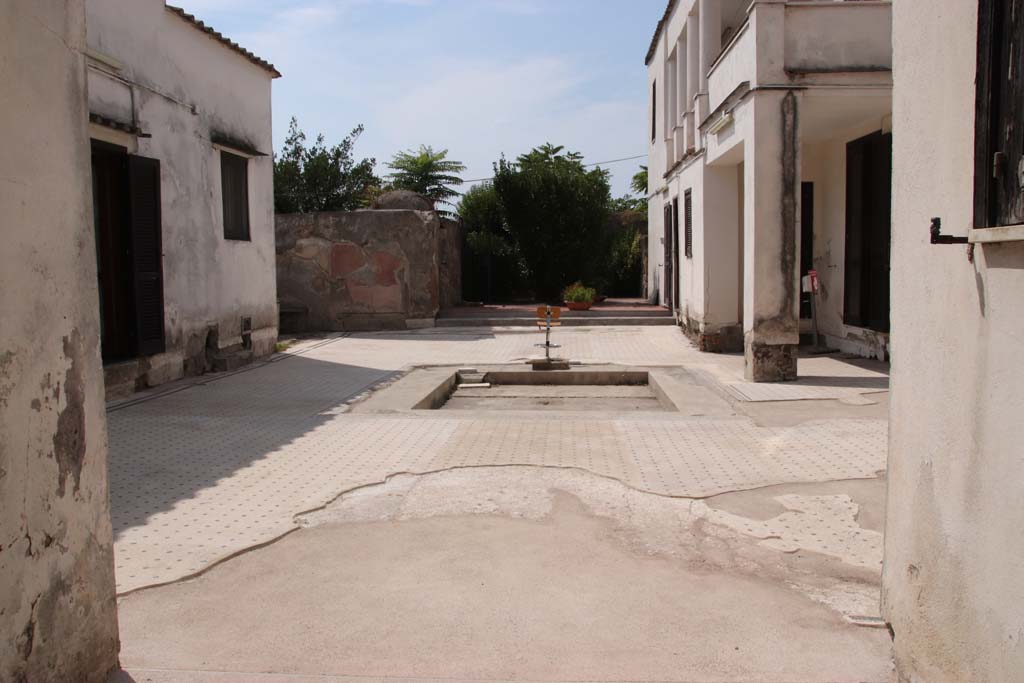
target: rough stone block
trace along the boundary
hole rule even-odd
[[[366,264],[366,259],[362,251],[357,245],[348,243],[334,244],[331,250],[331,265],[330,269],[331,277],[336,278],[343,278],[348,276],[355,271],[363,268]]]
[[[798,346],[794,344],[784,344],[774,345],[748,341],[745,350],[745,377],[748,381],[759,382],[772,382],[795,381],[797,377],[797,366]]]
[[[372,258],[373,262],[375,284],[385,286],[398,285],[397,271],[403,266],[401,259],[390,253],[385,251],[373,252]]]
[[[387,312],[388,313],[399,312],[403,311],[401,286],[364,286],[355,284],[350,286],[349,290],[353,303],[365,306],[369,311],[377,313]]]

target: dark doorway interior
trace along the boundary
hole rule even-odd
[[[876,132],[847,144],[847,188],[845,290],[844,320],[846,324],[888,333],[890,326],[890,266],[892,135]]]
[[[679,289],[681,266],[681,262],[679,257],[680,231],[680,223],[679,200],[677,196],[672,203],[672,260],[673,264],[672,295],[673,307],[678,311],[680,304],[680,294]]]
[[[160,202],[160,174],[158,161],[128,154],[126,148],[98,141],[92,141],[92,166],[95,232],[101,316],[101,350],[104,364],[162,352],[164,348],[164,315],[162,277],[162,248]]]
[[[92,167],[95,229],[101,315],[101,345],[103,362],[108,363],[135,357],[137,348],[134,295],[132,279],[132,254],[129,221],[128,176],[128,155],[126,149],[105,143],[92,141]]]
[[[672,204],[665,204],[664,209],[664,270],[665,282],[663,298],[663,304],[670,309],[674,307],[675,257],[675,248],[673,239],[674,233]]]
[[[801,182],[801,261],[800,273],[803,277],[814,268],[813,262],[814,228],[814,182]],[[811,293],[803,292],[801,287],[800,317],[807,319],[812,318]]]

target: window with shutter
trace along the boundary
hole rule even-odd
[[[976,99],[974,227],[979,228],[1024,224],[1024,100],[1024,21],[1019,3],[1005,0],[979,0]]]
[[[130,224],[138,353],[143,356],[161,353],[165,350],[163,285],[162,280],[162,244],[160,178],[160,162],[156,159],[130,155],[128,159]]]
[[[250,241],[249,214],[248,181],[248,159],[221,150],[221,169],[224,234],[225,239]]]
[[[692,235],[693,231],[692,226],[692,190],[686,190],[684,194],[684,210],[685,214],[684,219],[685,239],[685,256],[692,259]]]

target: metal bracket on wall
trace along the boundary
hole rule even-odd
[[[953,236],[941,234],[941,218],[937,217],[931,219],[930,232],[930,244],[967,244],[969,239],[965,236]]]

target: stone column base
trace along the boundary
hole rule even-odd
[[[782,344],[776,345],[747,341],[745,345],[745,380],[755,382],[772,382],[793,381],[797,379],[797,366],[798,344]]]

